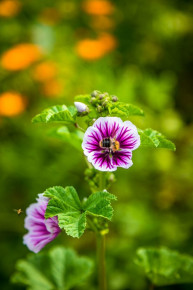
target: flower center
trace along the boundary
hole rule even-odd
[[[119,150],[120,149],[120,145],[119,140],[118,142],[115,138],[107,137],[103,139],[99,142],[99,146],[104,149],[109,151],[111,153]]]

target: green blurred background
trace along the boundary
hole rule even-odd
[[[116,173],[117,182],[111,187],[111,192],[118,196],[118,202],[114,204],[115,211],[107,241],[108,246],[107,251],[109,290],[148,289],[148,283],[142,271],[133,262],[137,247],[162,245],[181,252],[193,255],[193,127],[193,101],[192,97],[193,85],[191,78],[193,70],[193,22],[192,18],[193,4],[190,0],[156,1],[107,1],[43,0],[39,1],[23,0],[1,0],[0,5],[0,169],[0,222],[1,236],[0,245],[1,249],[0,269],[1,289],[24,289],[20,286],[11,285],[9,281],[17,260],[26,256],[30,252],[22,243],[22,238],[25,232],[23,225],[25,214],[18,215],[14,210],[21,208],[24,212],[26,207],[35,200],[37,194],[54,185],[73,185],[82,197],[89,194],[89,188],[83,178],[83,172],[86,167],[82,154],[61,141],[49,136],[49,126],[31,125],[31,118],[46,107],[57,104],[72,104],[74,95],[89,93],[95,89],[117,95],[121,101],[137,104],[147,113],[145,117],[132,118],[133,122],[141,128],[151,127],[163,133],[177,144],[177,152],[172,152],[162,149],[139,149],[134,152],[133,160],[134,164],[129,170],[118,169]],[[80,253],[94,258],[95,244],[93,235],[87,232],[80,240],[68,238],[64,233],[44,249],[60,243],[73,247]],[[192,285],[169,286],[161,289],[192,289]],[[78,289],[96,289],[94,275],[88,285]]]

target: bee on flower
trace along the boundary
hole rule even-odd
[[[100,117],[94,122],[93,126],[90,126],[86,131],[83,140],[82,146],[84,153],[87,157],[88,161],[97,169],[101,171],[115,171],[118,167],[129,168],[132,164],[132,151],[138,148],[140,144],[140,137],[137,130],[136,126],[129,121],[123,122],[120,118],[116,117]]]

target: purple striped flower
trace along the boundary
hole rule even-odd
[[[61,231],[58,225],[58,221],[57,217],[53,217],[51,218],[45,219],[44,215],[48,204],[49,199],[48,198],[43,196],[43,194],[39,194],[36,203],[32,204],[27,208],[26,212],[27,216],[25,219],[25,227],[29,232],[25,235],[23,239],[23,243],[32,251],[36,253],[37,253],[47,244],[57,237],[57,236],[60,232]]]
[[[135,126],[129,121],[123,122],[120,118],[116,117],[101,117],[96,120],[94,124],[87,129],[84,136],[82,146],[84,153],[87,157],[89,162],[97,169],[101,171],[115,171],[118,167],[129,168],[133,164],[131,159],[132,157],[132,150],[138,148],[140,144],[140,137]]]

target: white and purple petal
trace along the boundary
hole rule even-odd
[[[103,138],[100,131],[96,128],[90,127],[86,130],[84,137],[82,145],[83,150],[85,155],[88,156],[89,153],[96,151],[101,151],[101,147],[99,145],[100,140],[103,139]]]
[[[137,128],[129,121],[125,121],[122,126],[117,133],[116,138],[117,141],[119,141],[121,150],[122,149],[126,149],[133,150],[137,149],[140,145],[140,137],[137,131]]]
[[[133,163],[131,159],[132,157],[132,152],[129,150],[122,150],[114,152],[113,156],[112,160],[113,158],[113,165],[117,167],[121,167],[127,169],[133,165]]]
[[[35,234],[29,233],[24,236],[23,241],[24,244],[27,245],[28,248],[35,253],[37,253],[57,236],[58,235],[52,235],[52,236],[48,233],[49,234],[42,232],[38,233],[38,232]]]
[[[123,122],[120,118],[116,117],[101,117],[97,119],[93,125],[93,127],[98,129],[102,136],[102,138],[110,137],[114,137],[122,126],[123,126]]]
[[[44,217],[47,206],[49,199],[43,196],[43,194],[39,194],[39,196],[37,199],[37,203],[32,204],[27,208],[26,213],[27,215],[25,219],[25,228],[29,231],[24,237],[23,241],[26,246],[32,251],[36,253],[40,251],[45,245],[55,239],[56,237],[60,232],[61,231],[58,225],[58,221],[57,217],[54,217],[46,219]]]
[[[113,162],[112,157],[107,153],[109,152],[104,153],[106,152],[93,151],[95,152],[91,152],[88,156],[88,160],[97,170],[104,171],[115,171],[117,168],[117,166],[113,164]]]

